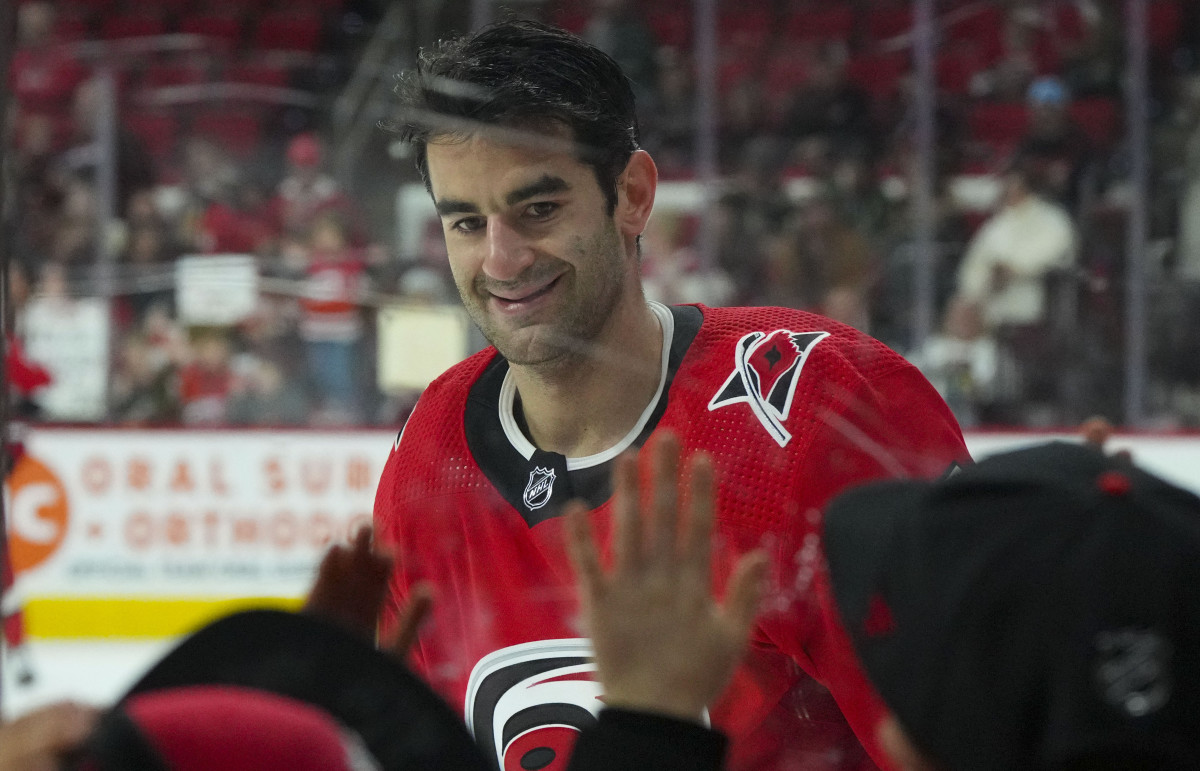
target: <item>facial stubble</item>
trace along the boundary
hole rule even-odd
[[[596,354],[595,347],[621,301],[629,276],[620,236],[614,223],[607,219],[591,237],[577,236],[570,241],[571,259],[563,272],[564,261],[554,257],[546,257],[529,267],[515,283],[536,284],[539,276],[562,272],[558,281],[567,283],[553,289],[561,295],[557,306],[533,318],[520,327],[509,328],[497,323],[487,311],[488,279],[481,274],[477,275],[471,287],[458,286],[460,296],[467,311],[486,339],[513,365],[550,369],[567,366],[581,357]]]

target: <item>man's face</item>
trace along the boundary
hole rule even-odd
[[[451,269],[464,306],[485,336],[510,362],[520,365],[550,365],[570,359],[579,346],[595,342],[636,278],[636,259],[627,255],[620,234],[591,168],[567,153],[516,147],[473,136],[466,139],[435,139],[427,147],[428,170],[435,204],[442,222]]]

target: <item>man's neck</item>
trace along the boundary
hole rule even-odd
[[[628,434],[652,400],[660,384],[663,335],[657,316],[643,300],[627,314],[616,316],[601,338],[572,358],[570,364],[549,370],[511,365],[510,369],[517,391],[528,438],[540,449],[572,457],[583,457],[607,450]]]

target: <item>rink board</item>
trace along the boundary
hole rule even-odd
[[[298,608],[324,550],[370,520],[376,484],[396,435],[390,431],[333,432],[319,431],[138,431],[83,429],[41,429],[29,436],[27,460],[14,473],[9,507],[10,537],[19,577],[15,596],[24,602],[28,634],[45,639],[100,638],[151,639],[179,635],[231,610],[252,606]],[[1118,435],[1112,449],[1130,449],[1141,464],[1184,486],[1200,492],[1200,436]],[[967,438],[975,457],[1052,438],[1074,439],[1070,434],[974,433]]]

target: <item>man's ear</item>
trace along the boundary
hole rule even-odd
[[[648,153],[639,149],[633,153],[617,181],[618,200],[614,214],[618,228],[627,239],[634,239],[644,231],[652,210],[656,192],[658,175],[656,166]]]

